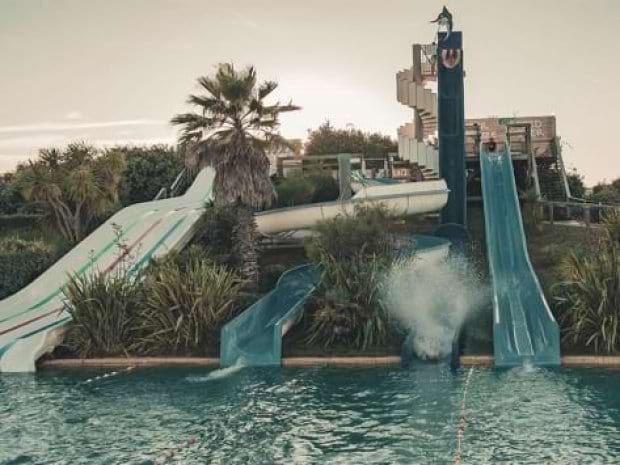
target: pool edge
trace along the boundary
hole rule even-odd
[[[211,357],[135,357],[119,358],[67,359],[56,359],[46,360],[39,363],[39,368],[115,368],[169,366],[203,366],[214,367],[219,366],[219,358]],[[382,356],[346,357],[287,357],[282,359],[282,366],[289,367],[332,366],[342,367],[371,366],[396,366],[401,364],[401,356]],[[562,367],[593,367],[620,368],[620,356],[584,356],[572,355],[562,357],[561,361]],[[494,366],[494,357],[490,355],[465,355],[460,358],[461,365],[469,367],[474,366]]]
[[[54,359],[41,361],[38,365],[39,368],[101,368],[105,367],[116,368],[139,367],[164,366],[219,366],[219,358],[207,357],[111,357],[107,358],[71,359]]]
[[[620,368],[620,356],[604,356],[582,355],[561,356],[561,366],[566,367],[593,367],[616,368]],[[461,365],[470,367],[481,366],[494,366],[494,357],[491,355],[468,355],[466,356],[461,356],[460,359]]]

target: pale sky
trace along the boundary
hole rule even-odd
[[[423,0],[0,0],[0,173],[13,167],[16,163],[36,154],[37,148],[81,139],[97,144],[174,142],[175,130],[167,123],[175,113],[186,110],[185,99],[195,88],[195,77],[212,73],[217,63],[230,60],[239,66],[254,64],[261,78],[279,81],[278,99],[302,105],[303,110],[282,118],[282,134],[291,138],[301,138],[328,118],[337,126],[351,124],[363,130],[379,131],[395,136],[397,127],[411,119],[411,111],[396,102],[395,72],[411,66],[411,44],[431,42],[436,28],[427,22],[440,12],[443,1]],[[616,42],[620,40],[620,0],[454,0],[445,2],[454,15],[456,29],[463,31],[467,117],[556,114],[559,134],[566,143],[564,160],[584,174],[589,185],[620,176],[620,156],[616,153],[620,119],[620,67]]]

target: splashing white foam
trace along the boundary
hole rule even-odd
[[[400,262],[392,269],[384,286],[383,299],[388,310],[412,335],[413,350],[417,356],[423,359],[435,359],[444,357],[450,354],[454,337],[468,316],[483,306],[488,298],[488,288],[473,267],[463,257],[452,257],[444,261],[436,262],[417,260]]]
[[[191,376],[187,378],[188,381],[193,382],[207,382],[229,377],[240,371],[245,366],[241,363],[236,363],[235,365],[225,368],[215,370],[211,372],[206,376]]]

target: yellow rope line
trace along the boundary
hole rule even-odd
[[[458,427],[457,432],[457,446],[454,459],[454,465],[461,465],[462,451],[462,444],[467,424],[466,414],[465,413],[467,392],[473,375],[474,368],[470,368],[464,383],[463,395],[460,407],[460,411]]]

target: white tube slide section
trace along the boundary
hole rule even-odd
[[[363,205],[382,204],[396,215],[411,215],[425,213],[440,210],[446,204],[449,192],[444,180],[410,183],[402,183],[379,186],[373,186],[365,187],[358,191],[353,199],[346,201],[337,201],[286,208],[257,213],[255,217],[260,232],[267,235],[292,230],[306,229],[319,221],[336,217],[341,214],[353,214],[356,205]]]
[[[69,275],[82,275],[94,272],[112,273],[129,255],[132,273],[147,265],[152,258],[158,258],[174,250],[180,250],[192,237],[196,223],[204,211],[205,203],[212,198],[214,170],[206,169],[201,172],[185,195],[179,197],[133,205],[118,212],[28,286],[0,302],[0,372],[15,372],[34,371],[37,359],[53,350],[62,341],[62,328],[72,319],[65,308],[62,289],[67,283]],[[323,219],[332,218],[341,213],[353,213],[355,205],[382,203],[397,214],[416,214],[440,210],[447,202],[448,190],[444,181],[433,181],[365,187],[352,199],[269,211],[256,214],[259,230],[266,235],[291,230],[304,229]],[[123,249],[119,248],[115,230],[122,235]]]

